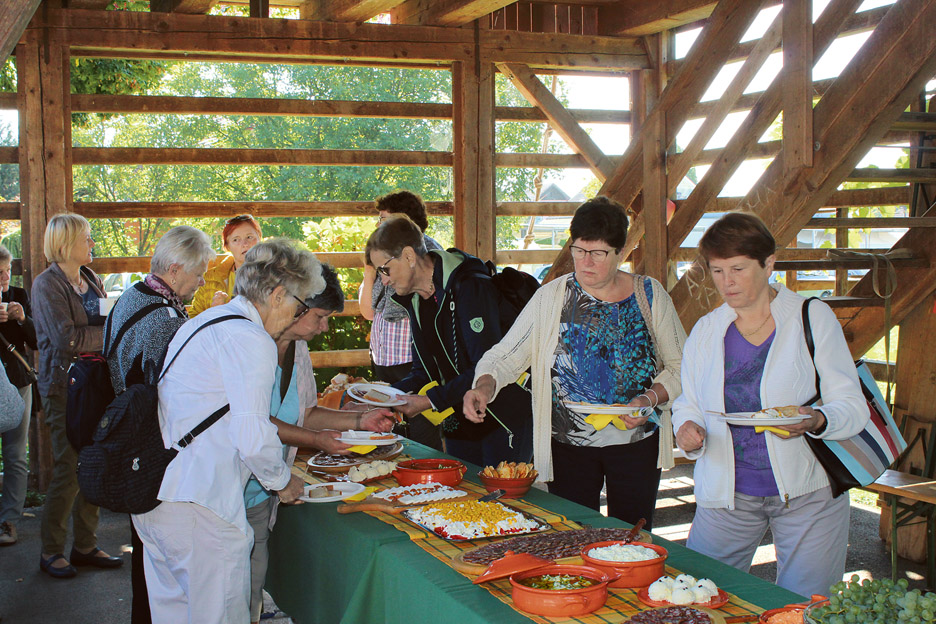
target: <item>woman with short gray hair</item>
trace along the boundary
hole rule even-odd
[[[121,296],[108,317],[106,331],[105,351],[115,394],[121,394],[128,386],[145,381],[144,371],[158,366],[171,340],[177,331],[188,319],[185,304],[204,283],[203,276],[209,263],[216,255],[206,234],[198,229],[184,225],[171,228],[158,241],[151,262],[151,271],[143,281],[135,283]],[[143,624],[151,622],[143,568],[143,545],[131,524],[132,624]],[[115,343],[115,338],[123,332],[119,343]]]
[[[270,419],[271,396],[277,365],[276,339],[308,309],[304,301],[324,289],[321,265],[313,255],[284,240],[273,240],[258,244],[245,255],[245,262],[237,271],[234,300],[204,311],[181,328],[169,344],[159,388],[159,418],[164,444],[170,447],[219,409],[224,415],[177,454],[165,471],[158,497],[162,503],[147,513],[133,515],[133,523],[144,545],[150,608],[154,622],[198,621],[206,623],[247,622],[249,617],[249,562],[253,533],[246,519],[244,488],[252,473],[264,488],[277,493],[281,502],[292,503],[302,492],[303,482],[290,473],[274,423]]]

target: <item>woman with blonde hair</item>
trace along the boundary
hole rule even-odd
[[[77,454],[67,439],[65,429],[66,388],[67,370],[80,353],[102,351],[104,317],[99,314],[99,299],[106,298],[100,278],[86,265],[91,264],[94,245],[88,221],[80,215],[66,213],[53,216],[45,230],[44,253],[51,265],[33,280],[33,309],[39,354],[38,387],[46,420],[50,428],[54,466],[42,514],[41,531],[42,546],[40,568],[54,578],[71,578],[78,572],[74,566],[88,565],[105,568],[119,567],[122,563],[122,558],[111,556],[97,548],[96,528],[98,521],[98,508],[86,502],[78,489],[76,473]],[[75,543],[67,560],[64,553],[69,515],[73,522]]]

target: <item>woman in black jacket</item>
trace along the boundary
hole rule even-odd
[[[22,420],[19,426],[2,434],[3,478],[2,497],[0,501],[0,546],[13,545],[17,540],[16,524],[21,518],[25,501],[28,473],[26,451],[32,404],[32,380],[25,365],[3,343],[0,358],[10,382],[17,387],[25,405]],[[25,355],[25,347],[36,349],[36,334],[32,320],[28,294],[24,289],[10,286],[12,256],[7,248],[0,245],[0,289],[2,296],[0,307],[0,335],[21,355]]]
[[[505,329],[502,319],[513,319],[512,305],[502,297],[492,281],[485,265],[479,259],[456,249],[427,251],[421,230],[406,215],[393,215],[382,223],[369,238],[365,251],[368,264],[374,266],[383,283],[392,286],[397,294],[393,297],[410,315],[412,334],[413,366],[411,373],[393,386],[404,391],[418,393],[407,397],[407,404],[398,408],[407,415],[437,412],[448,416],[442,424],[446,452],[467,461],[480,465],[495,465],[501,461],[530,461],[532,453],[532,417],[530,392],[519,384],[512,384],[489,407],[490,418],[479,424],[469,422],[462,414],[462,397],[471,387],[476,363],[488,349],[499,342]]]

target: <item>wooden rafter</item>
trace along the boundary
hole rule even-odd
[[[416,24],[436,26],[462,26],[511,4],[515,0],[406,0],[392,10],[391,15],[394,22],[404,24]]]
[[[118,52],[158,59],[162,53],[174,59],[185,53],[198,54],[200,60],[215,58],[219,60],[250,59],[255,62],[307,62],[311,60],[360,63],[381,62],[422,65],[474,59],[477,44],[484,62],[516,62],[538,67],[568,69],[624,71],[647,67],[646,54],[637,39],[485,30],[477,34],[468,29],[376,24],[354,24],[297,20],[254,20],[249,18],[114,11],[78,11],[58,9],[34,18],[30,28],[46,27],[63,32],[76,55]]]
[[[664,115],[662,136],[666,138],[662,149],[667,150],[670,143],[727,58],[757,14],[762,2],[745,0],[721,0],[679,72],[669,81],[650,115]],[[613,175],[604,182],[599,193],[613,198],[626,207],[631,206],[642,187],[643,169],[643,141],[646,128],[653,128],[657,126],[648,119],[618,162]],[[569,252],[565,248],[550,270],[547,279],[569,272],[572,266]],[[638,217],[632,224],[628,234],[628,254],[644,234],[643,219]]]
[[[355,22],[362,23],[382,13],[388,12],[403,2],[403,0],[307,0],[299,6],[301,19],[342,22]]]
[[[613,170],[613,165],[582,127],[575,120],[562,104],[527,66],[516,64],[498,64],[498,68],[513,84],[528,101],[542,110],[549,120],[551,126],[575,151],[582,155],[598,179],[604,182]]]
[[[782,12],[783,36],[783,71],[781,77],[783,88],[783,144],[784,166],[787,170],[813,166],[813,120],[812,69],[814,61],[812,46],[812,0],[784,0]]]
[[[814,110],[814,131],[821,148],[814,154],[814,166],[785,172],[781,158],[775,159],[748,194],[740,207],[758,212],[772,231],[780,247],[787,245],[806,224],[869,149],[889,129],[936,71],[936,39],[932,38],[928,26],[936,22],[936,0],[899,0],[891,9],[868,40],[838,77]],[[683,277],[671,293],[683,323],[690,327],[714,302],[704,303],[690,295],[688,281]]]
[[[675,214],[668,227],[668,244],[670,253],[679,246],[711,204],[735,170],[748,158],[760,139],[780,113],[782,106],[782,86],[776,79],[762,94],[752,111],[742,122],[718,158],[693,190],[689,197]],[[842,23],[860,4],[860,0],[835,0],[824,10],[814,28],[814,52],[818,57],[831,45]]]
[[[599,7],[599,27],[602,34],[642,36],[660,32],[707,18],[711,15],[717,3],[710,0],[657,0],[640,2],[621,2]]]
[[[12,52],[40,4],[41,0],[0,0],[0,41],[0,64],[4,63]]]

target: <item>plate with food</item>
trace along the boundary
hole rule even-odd
[[[648,587],[641,588],[637,595],[639,600],[649,606],[655,607],[678,606],[705,607],[716,609],[726,604],[729,599],[728,594],[716,586],[714,582],[709,579],[699,579],[687,574],[681,574],[674,578],[663,576],[658,579]]]
[[[624,624],[669,624],[675,622],[686,624],[725,624],[726,620],[722,613],[694,605],[690,606],[671,606],[643,611],[630,617]]]
[[[399,456],[403,450],[403,443],[398,441],[392,445],[384,446],[379,446],[374,450],[362,455],[353,454],[345,455],[332,454],[322,451],[316,452],[307,460],[307,464],[311,469],[329,473],[347,473],[351,467],[360,465],[377,460],[389,461]]]
[[[355,383],[348,387],[347,393],[354,400],[373,405],[383,407],[390,407],[403,405],[407,402],[402,397],[405,393],[391,386],[382,384],[370,383]]]
[[[348,482],[337,482],[335,483],[327,483],[313,484],[305,486],[303,494],[298,499],[305,502],[316,503],[336,502],[365,490],[365,486],[361,484]]]
[[[493,501],[465,500],[434,503],[405,511],[403,515],[406,519],[446,540],[453,541],[461,541],[544,532],[551,529],[551,525],[538,517],[501,502]]]
[[[769,407],[756,412],[740,412],[732,413],[710,412],[729,424],[744,426],[784,425],[797,423],[809,418],[810,416],[798,413],[799,406]]]
[[[400,441],[400,436],[392,433],[382,433],[370,431],[365,431],[350,430],[341,432],[341,436],[336,439],[343,443],[353,445],[368,445],[385,446],[394,444]]]
[[[571,411],[581,414],[589,415],[593,414],[610,415],[618,415],[633,414],[638,412],[643,408],[621,404],[598,404],[574,401],[564,401],[565,406]]]

